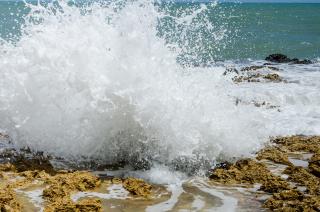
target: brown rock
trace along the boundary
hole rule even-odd
[[[265,159],[273,161],[273,162],[287,165],[291,165],[293,164],[289,161],[288,156],[286,152],[280,150],[279,148],[275,147],[267,147],[259,152],[256,158],[259,160]]]
[[[320,178],[320,153],[317,153],[313,155],[309,162],[309,163],[308,167],[311,173]]]
[[[131,194],[144,197],[149,197],[149,196],[151,193],[152,186],[149,184],[148,184],[141,179],[129,178],[128,178],[123,181],[123,187],[131,193]]]
[[[20,211],[21,211],[21,206],[19,202],[17,201],[15,192],[10,188],[1,188],[0,186],[0,211],[3,212]]]

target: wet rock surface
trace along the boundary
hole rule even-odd
[[[149,197],[151,194],[151,190],[152,186],[141,179],[129,178],[128,178],[123,181],[123,187],[132,194],[135,195],[145,197]]]
[[[320,211],[320,187],[319,168],[320,136],[291,136],[273,138],[265,148],[258,152],[255,158],[242,159],[233,163],[225,162],[218,164],[211,172],[208,183],[212,186],[205,189],[213,189],[214,192],[229,191],[223,195],[219,194],[219,197],[234,195],[238,198],[238,206],[248,201],[260,202],[257,207],[263,207],[278,211]],[[89,171],[61,170],[54,170],[43,168],[35,168],[41,166],[48,167],[45,163],[37,164],[29,170],[22,169],[10,162],[0,164],[0,211],[26,211],[26,204],[23,200],[22,193],[31,189],[40,188],[39,194],[42,199],[41,207],[43,211],[49,212],[54,211],[109,211],[105,208],[111,204],[119,204],[119,199],[103,200],[104,195],[119,198],[130,206],[131,211],[138,210],[138,205],[142,205],[139,210],[142,210],[157,203],[161,209],[170,196],[174,198],[178,197],[162,188],[149,184],[142,179],[132,178],[116,178],[111,176],[101,177]],[[184,190],[176,201],[177,207],[172,205],[173,211],[179,211],[178,208],[191,209],[195,206],[189,205],[189,201],[200,202],[204,199],[195,199],[202,195],[205,199],[205,205],[201,204],[205,209],[212,200],[200,190],[208,184],[199,184],[201,187],[193,187],[182,186]],[[247,193],[238,196],[236,188],[246,189]],[[216,200],[212,207],[219,207],[220,201]],[[300,166],[296,161],[304,161],[305,166]],[[117,197],[120,192],[126,192],[123,197]],[[268,196],[259,200],[258,196]],[[109,189],[111,193],[102,193]],[[27,210],[34,212],[35,208]],[[159,190],[163,193],[156,195]],[[277,168],[272,169],[270,165]],[[127,198],[133,198],[130,200],[125,200]]]
[[[21,206],[16,197],[16,195],[13,189],[5,187],[6,188],[4,188],[0,186],[0,211],[6,212],[13,211],[19,211],[21,210]]]
[[[256,65],[252,65],[254,66],[250,66],[244,67],[238,70],[238,69],[232,67],[226,68],[226,70],[223,75],[233,75],[233,79],[232,77],[233,82],[237,83],[248,82],[286,82],[279,74],[280,69],[276,67],[267,65],[258,66]]]
[[[320,211],[320,189],[319,166],[319,158],[320,136],[291,136],[289,137],[283,137],[275,138],[270,141],[272,145],[260,151],[254,159],[250,159],[240,160],[233,164],[224,167],[220,167],[213,170],[210,179],[217,182],[230,185],[246,184],[248,186],[256,184],[261,184],[259,189],[272,195],[264,202],[263,206],[272,210],[281,211]],[[313,156],[308,161],[308,166],[304,167],[291,163],[289,154],[301,155],[312,152]],[[286,168],[279,174],[286,177],[282,177],[272,172],[265,165],[266,161],[271,161],[275,163],[284,165]],[[259,163],[257,160],[261,160]]]

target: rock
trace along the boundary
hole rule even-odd
[[[275,82],[281,82],[282,80],[280,76],[278,74],[274,73],[270,73],[262,77],[265,79]]]
[[[267,192],[272,194],[272,197],[267,200],[264,204],[264,207],[277,211],[320,211],[320,182],[319,178],[320,140],[320,136],[305,136],[300,135],[296,136],[292,136],[274,138],[270,141],[276,146],[269,146],[257,153],[256,158],[260,160],[265,159],[270,160],[274,162],[288,165],[282,174],[288,175],[288,178],[284,179],[274,175],[262,162],[260,163],[252,159],[247,159],[241,160],[231,165],[228,164],[217,168],[213,170],[210,179],[217,182],[230,185],[231,184],[243,184],[247,185],[262,184],[259,190]],[[296,166],[290,162],[287,154],[288,152],[301,153],[308,152],[315,153],[309,161],[308,169],[302,167]],[[307,188],[305,189],[298,190],[296,186],[302,186]]]
[[[299,136],[295,136],[281,137],[272,139],[271,143],[272,142],[276,144],[281,148],[286,149],[292,152],[298,151],[315,153],[319,152],[320,154],[320,136],[305,136],[297,135]]]
[[[288,166],[283,173],[286,174],[290,175],[289,176],[288,180],[298,183],[300,185],[305,186],[307,187],[307,191],[309,194],[316,195],[320,195],[320,182],[318,178],[312,174],[310,173],[305,169],[301,167]]]
[[[291,59],[286,56],[287,55],[279,54],[272,54],[268,56],[264,59],[271,62],[282,63],[287,63],[291,62]]]
[[[311,60],[303,59],[305,60],[300,60],[296,58],[295,58],[291,60],[291,63],[296,64],[312,64],[312,61]]]
[[[241,72],[248,71],[254,71],[260,69],[265,68],[265,66],[247,66],[249,67],[245,67],[240,70]]]
[[[289,190],[285,190],[278,193],[276,193],[264,203],[264,207],[270,208],[271,210],[288,211],[301,211],[297,208],[300,208],[302,204],[301,205],[303,198],[303,194],[297,190],[296,189],[293,189]]]
[[[145,197],[149,197],[149,196],[151,193],[152,186],[141,179],[129,178],[128,178],[123,181],[123,187],[132,194],[135,195]]]
[[[102,207],[101,200],[95,199],[88,199],[86,200],[82,200],[76,203],[75,206],[78,211],[89,212],[98,212],[102,211]]]
[[[289,190],[290,188],[290,187],[289,183],[283,180],[268,180],[263,182],[259,190],[271,193],[274,193],[279,192],[285,190]]]
[[[292,164],[289,160],[288,156],[286,152],[282,151],[278,148],[274,147],[267,147],[259,152],[256,158],[259,160],[265,159],[273,161],[273,162],[288,165],[292,165]]]
[[[226,70],[223,74],[223,75],[227,75],[228,73],[232,73],[239,74],[239,72],[236,68],[230,67],[228,68],[226,68]]]
[[[268,56],[264,59],[271,62],[282,63],[300,64],[312,64],[312,62],[311,60],[303,59],[305,60],[300,60],[296,58],[291,59],[286,56],[287,55],[279,54],[272,54]]]
[[[244,159],[238,161],[234,164],[226,168],[227,169],[221,168],[217,168],[213,170],[209,178],[214,181],[226,184],[234,184],[245,183],[249,184],[269,182],[270,180],[277,181],[281,181],[283,180],[279,177],[274,176],[267,168],[264,164],[258,162],[252,159]]]
[[[15,172],[16,171],[16,167],[10,163],[6,163],[4,164],[0,164],[0,171],[7,172]]]
[[[100,185],[100,180],[95,176],[88,172],[84,172],[76,171],[76,172],[64,174],[58,174],[55,176],[50,178],[45,182],[50,185],[45,190],[44,188],[43,194],[44,198],[52,202],[62,199],[67,196],[69,196],[72,191],[84,191],[93,189]]]
[[[48,205],[47,206],[44,211],[47,212],[55,212],[59,211],[72,212],[100,212],[102,211],[102,207],[101,200],[95,199],[89,198],[91,199],[85,199],[75,203],[69,199],[65,199],[61,201],[54,202]]]
[[[308,167],[311,173],[320,178],[320,153],[315,153],[312,157],[309,162]]]
[[[236,83],[247,82],[261,82],[263,78],[265,80],[263,81],[272,82],[282,82],[283,80],[278,74],[274,73],[263,74],[261,73],[250,73],[246,74],[247,75],[236,76],[231,79]]]
[[[21,211],[21,206],[19,202],[17,201],[15,193],[12,188],[1,188],[0,186],[0,211],[3,212],[8,212]]]

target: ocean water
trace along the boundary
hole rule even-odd
[[[129,164],[148,161],[157,174],[164,167],[180,169],[178,164],[190,164],[206,170],[218,161],[250,156],[265,145],[271,136],[302,134],[309,135],[320,134],[320,65],[318,61],[320,54],[320,4],[218,4],[214,2],[203,4],[162,3],[143,0],[131,1],[109,1],[84,4],[63,1],[38,4],[27,4],[19,2],[0,2],[0,128],[3,134],[8,134],[16,147],[26,146],[72,160],[97,160],[112,164],[125,161]],[[281,69],[277,73],[289,83],[247,83],[235,84],[232,80],[232,75],[223,75],[227,67],[241,67],[266,63],[263,57],[276,52],[286,53],[291,57],[310,58],[316,63],[308,65],[274,65]],[[267,102],[277,108],[257,107],[249,102]]]

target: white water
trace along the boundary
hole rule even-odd
[[[100,159],[110,163],[133,158],[144,158],[165,164],[182,155],[196,159],[203,158],[213,161],[218,158],[249,156],[268,141],[269,136],[293,134],[320,134],[320,120],[319,67],[313,72],[285,71],[279,74],[288,78],[299,79],[299,83],[244,84],[235,85],[229,76],[223,76],[224,67],[196,68],[183,68],[175,62],[179,51],[173,52],[156,33],[157,18],[161,16],[151,2],[142,1],[126,2],[116,13],[113,5],[106,7],[95,5],[89,8],[91,12],[83,15],[79,8],[69,6],[61,1],[61,12],[52,13],[50,9],[46,9],[40,6],[30,6],[33,10],[25,20],[39,19],[40,24],[27,23],[24,34],[16,45],[4,42],[1,46],[0,59],[0,128],[10,135],[16,146],[26,145],[38,150],[43,150],[66,158],[84,156]],[[253,105],[235,105],[235,98],[266,101],[281,107],[281,112],[254,107]],[[291,67],[298,70],[302,67]]]

